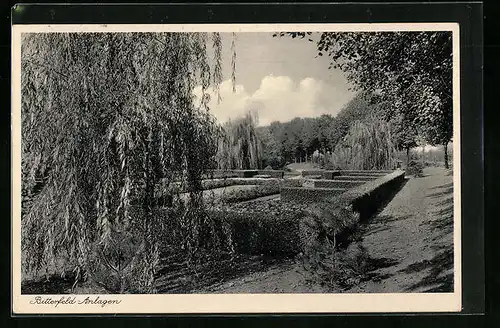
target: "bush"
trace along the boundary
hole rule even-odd
[[[421,162],[412,160],[408,163],[406,170],[406,174],[416,177],[420,177],[423,176],[423,165]]]
[[[324,172],[324,170],[303,170],[301,173],[301,174],[303,177],[314,176],[322,176]]]
[[[248,189],[235,190],[224,194],[220,197],[220,201],[226,203],[232,203],[244,201],[266,196],[279,193],[280,187],[278,183],[269,183],[255,186],[254,188]]]
[[[223,224],[227,226],[234,249],[237,253],[256,255],[275,255],[283,256],[294,255],[300,252],[299,233],[299,223],[302,216],[302,209],[295,206],[285,206],[280,202],[262,202],[262,204],[252,204],[252,207],[245,204],[240,204],[225,206],[211,212],[211,216],[218,220]]]
[[[345,189],[339,188],[315,188],[293,187],[285,187],[281,189],[281,201],[286,202],[304,203],[307,204],[315,203],[323,201],[341,193],[345,191]]]
[[[357,180],[358,181],[348,180],[315,180],[314,183],[314,187],[317,188],[346,188],[346,189],[355,187],[363,184],[367,181],[363,181]]]
[[[286,164],[286,163],[283,157],[281,156],[273,156],[266,159],[265,160],[266,166],[267,166],[266,169],[268,169],[267,167],[269,167],[274,170],[282,169]]]
[[[380,207],[383,202],[387,200],[394,191],[404,180],[405,175],[403,171],[395,171],[375,180],[369,181],[357,187],[351,189],[342,194],[341,196],[346,198],[353,206],[354,211],[360,214],[360,219],[362,220],[369,217]]]
[[[237,177],[239,176],[235,173],[231,171],[215,170],[213,170],[203,175],[203,178],[206,179],[220,179]]]

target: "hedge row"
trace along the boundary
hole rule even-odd
[[[272,177],[270,178],[276,178],[283,179],[284,171],[276,170],[233,170],[220,174],[227,177],[249,178],[253,177],[257,175],[268,175]]]
[[[257,173],[259,175],[268,175],[273,178],[277,178],[282,179],[284,176],[284,171],[280,170],[258,170]]]
[[[305,252],[326,234],[342,235],[360,220],[364,219],[372,215],[384,202],[388,200],[404,180],[404,172],[399,170],[375,180],[370,181],[360,186],[336,195],[331,194],[321,202],[307,205],[294,202],[273,201],[263,202],[257,206],[245,207],[238,206],[233,208],[236,212],[245,214],[236,215],[234,221],[235,236],[240,237],[239,251],[278,255],[291,252]]]
[[[303,211],[304,207],[299,204],[289,204],[278,201],[269,201],[250,204],[246,203],[228,204],[211,211],[211,216],[229,227],[232,241],[236,252],[245,254],[258,255],[262,254],[267,255],[281,256],[294,255],[301,251],[299,227],[299,223],[304,214]]]
[[[368,181],[376,179],[381,177],[383,175],[373,175],[369,176],[363,175],[340,175],[342,176],[337,176],[332,180],[342,180],[347,181],[345,180],[352,181]]]
[[[326,170],[305,170],[301,172],[301,175],[304,177],[315,175],[313,176],[318,175],[322,176],[325,171]]]
[[[212,171],[208,172],[205,174],[203,176],[204,179],[220,179],[229,178],[238,177],[238,174],[234,172],[230,171],[214,170],[216,171]]]
[[[339,171],[324,171],[322,175],[322,178],[327,180],[331,180],[341,175],[341,172]]]
[[[314,187],[317,188],[346,188],[344,189],[352,188],[358,186],[367,182],[366,180],[350,181],[352,180],[314,180]]]
[[[299,224],[301,212],[289,213],[283,212],[271,213],[262,213],[235,211],[225,211],[212,212],[212,216],[228,226],[235,251],[239,253],[257,255],[292,255],[300,252],[299,235]]]
[[[234,190],[226,193],[219,197],[219,201],[225,203],[232,203],[244,201],[275,194],[278,194],[280,191],[280,185],[277,183],[270,183],[266,184],[258,185],[256,187],[249,189]]]
[[[405,172],[401,170],[396,170],[375,180],[369,181],[355,188],[350,189],[340,196],[348,201],[353,207],[354,211],[360,214],[360,219],[366,219],[376,212],[381,204],[388,200],[394,191],[404,182],[405,176]],[[331,201],[335,202],[337,200],[333,199]]]
[[[281,188],[280,195],[281,201],[286,202],[305,203],[307,204],[311,203],[320,202],[346,191],[346,188],[323,188],[289,187]]]
[[[305,180],[300,178],[298,179],[286,179],[282,181],[281,185],[284,187],[302,187],[305,181]]]
[[[391,170],[341,170],[339,171],[341,175],[377,175],[382,176],[390,173],[394,171]]]
[[[210,179],[202,180],[201,183],[202,190],[207,190],[237,185],[258,185],[276,182],[276,183],[280,180],[273,178],[228,178],[226,179]],[[182,193],[190,191],[185,186],[181,186],[180,182],[173,182],[169,186],[164,188],[164,190],[169,190],[173,193]]]
[[[335,196],[329,193],[329,197],[325,198],[323,202],[307,205],[294,202],[273,201],[261,202],[251,204],[245,203],[221,205],[210,212],[211,216],[227,226],[237,252],[251,254],[282,255],[292,255],[302,251],[324,232],[340,234],[349,227],[356,223],[359,218],[363,219],[372,214],[382,203],[386,201],[404,180],[404,171],[396,171],[392,173]],[[312,234],[308,234],[304,227],[308,227]],[[308,225],[312,220],[313,224]]]

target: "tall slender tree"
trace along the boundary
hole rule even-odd
[[[261,162],[262,154],[262,143],[258,136],[257,129],[258,118],[255,112],[249,111],[244,116],[228,122],[222,127],[223,133],[219,143],[219,148],[217,156],[220,168],[254,169],[258,168]]]

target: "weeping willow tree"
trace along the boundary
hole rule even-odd
[[[331,158],[332,165],[336,168],[342,169],[365,170],[375,170],[392,169],[394,166],[394,159],[395,151],[391,133],[390,124],[382,120],[372,116],[371,118],[363,121],[355,121],[351,126],[347,134],[341,142],[337,144]]]
[[[155,292],[154,279],[161,256],[168,252],[181,251],[190,259],[219,243],[213,223],[205,213],[199,177],[214,163],[217,150],[217,125],[207,106],[208,97],[203,97],[200,103],[194,103],[193,88],[200,83],[204,92],[211,87],[217,88],[221,81],[221,39],[219,34],[189,33],[37,33],[23,35],[22,46],[22,190],[23,195],[22,222],[22,241],[23,267],[28,272],[37,272],[44,268],[74,268],[76,279],[87,278],[113,292]],[[160,183],[168,185],[178,179],[192,191],[185,202],[179,197],[161,217],[156,211],[155,190]],[[207,58],[207,47],[215,47],[214,58]]]
[[[248,111],[245,116],[232,121],[227,122],[222,128],[222,132],[219,144],[217,155],[218,169],[257,169],[262,155],[262,144],[258,137],[256,129],[258,120],[256,113]]]

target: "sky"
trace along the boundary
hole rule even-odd
[[[233,92],[231,80],[231,45],[232,35],[228,33],[222,33],[222,60],[224,80],[220,87],[221,102],[217,103],[217,96],[213,90],[209,90],[211,100],[209,105],[212,113],[222,123],[228,120],[243,116],[249,110],[256,111],[259,119],[259,125],[266,125],[274,121],[286,122],[296,117],[315,117],[325,114],[336,115],[340,110],[354,95],[349,89],[349,85],[343,74],[338,70],[328,69],[329,63],[328,58],[318,56],[315,44],[304,39],[300,40],[287,37],[272,37],[272,33],[250,33],[236,33],[236,91]],[[197,86],[194,91],[195,95],[199,97],[201,93],[201,86]]]

